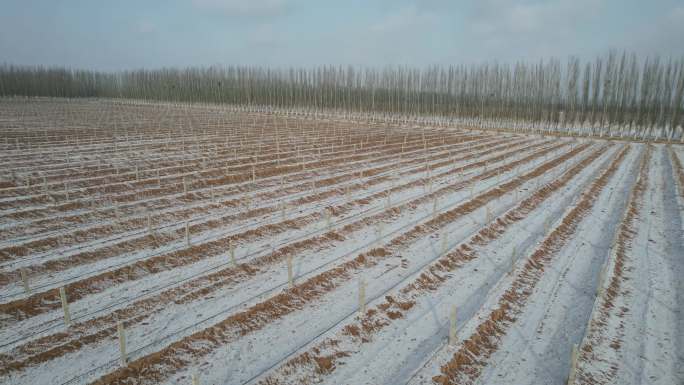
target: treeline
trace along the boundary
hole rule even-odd
[[[365,113],[416,116],[444,117],[478,125],[507,127],[511,126],[612,136],[630,136],[681,139],[684,122],[684,59],[664,60],[658,57],[639,58],[632,55],[612,53],[586,62],[573,57],[564,62],[554,59],[532,63],[435,66],[427,68],[387,67],[382,69],[328,66],[305,69],[277,69],[257,67],[238,67],[141,70],[112,73],[66,69],[4,65],[0,67],[0,96],[105,97],[184,102],[219,103],[267,106],[283,109],[335,109]]]

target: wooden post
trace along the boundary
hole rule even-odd
[[[437,198],[434,198],[433,201],[432,210],[432,214],[433,220],[436,217],[437,213]]]
[[[191,246],[191,243],[189,230],[189,226],[188,222],[185,222],[185,236],[186,246],[189,247]]]
[[[290,287],[294,287],[293,267],[293,259],[291,255],[287,255],[287,265],[288,279],[288,283]]]
[[[573,385],[575,382],[577,365],[578,347],[576,344],[573,344],[571,352],[571,365],[567,383],[569,385]]]
[[[186,194],[187,194],[187,184],[186,179],[187,178],[183,177],[183,193]]]
[[[362,277],[359,281],[359,307],[360,315],[362,316],[364,315],[366,311],[365,292],[366,286],[365,282]]]
[[[148,233],[151,234],[152,234],[153,231],[152,226],[152,221],[151,216],[148,212],[147,217],[147,225]]]
[[[450,317],[449,338],[449,345],[451,346],[455,346],[456,342],[457,326],[456,319],[457,313],[455,304],[454,306],[453,304],[450,313]]]
[[[376,226],[375,233],[376,231],[376,241],[375,239],[376,246],[377,248],[380,244],[380,240],[382,236],[383,229],[382,227],[382,223],[378,223]]]
[[[122,367],[126,367],[127,363],[126,342],[124,325],[120,320],[117,324],[118,337],[119,341],[120,355],[120,362]]]
[[[66,326],[69,327],[71,323],[71,321],[69,309],[68,302],[66,294],[65,289],[64,287],[60,287],[59,290],[60,298],[63,311],[64,315],[64,321]]]
[[[448,238],[446,234],[444,234],[442,235],[441,246],[441,253],[442,255],[446,253],[448,246]]]
[[[199,385],[199,379],[198,374],[194,373],[192,376],[192,385]]]
[[[29,283],[27,270],[25,268],[21,268],[20,271],[21,278],[23,287],[26,294],[30,294],[30,288]]]
[[[331,214],[329,209],[327,207],[324,214],[326,230],[327,228],[328,230],[331,226]]]
[[[603,282],[604,282],[607,268],[607,265],[604,263],[599,273],[598,283],[597,284],[596,295],[598,296],[602,296],[604,287]]]
[[[235,250],[235,245],[233,245],[232,242],[229,246],[229,251],[231,263],[232,263],[234,267],[236,265]]]
[[[516,258],[516,246],[514,246],[511,254],[510,261],[510,265],[509,274],[512,274],[514,270],[514,266]]]

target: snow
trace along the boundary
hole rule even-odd
[[[469,155],[472,147],[506,139],[518,150],[504,159],[457,173],[458,168],[512,151],[500,145],[492,154],[481,148],[472,157],[431,168],[434,183],[426,189],[422,148],[403,155],[389,152],[372,160],[386,148],[382,141],[358,151],[371,159],[288,173],[282,186],[280,174],[259,179],[254,191],[250,182],[215,187],[216,199],[227,200],[259,195],[250,209],[273,207],[305,197],[368,182],[348,196],[337,195],[298,205],[288,211],[287,218],[311,216],[319,219],[288,229],[281,223],[275,231],[257,236],[248,235],[265,225],[283,222],[280,210],[249,218],[236,219],[192,234],[192,244],[198,246],[233,236],[244,237],[236,246],[237,267],[233,267],[228,250],[210,251],[189,263],[161,268],[130,280],[97,280],[102,274],[186,248],[182,222],[165,224],[164,232],[176,232],[176,238],[156,248],[144,247],[30,277],[34,295],[69,284],[91,280],[102,287],[69,304],[75,326],[65,335],[61,308],[17,320],[0,311],[2,346],[0,350],[0,384],[85,384],[119,372],[119,348],[113,315],[134,309],[138,312],[124,317],[129,360],[141,362],[179,340],[207,348],[207,354],[179,358],[179,369],[164,373],[161,383],[186,384],[197,373],[201,384],[305,383],[309,381],[330,384],[430,384],[461,345],[488,316],[542,242],[578,202],[583,193],[625,146],[631,149],[570,238],[553,255],[515,320],[511,322],[472,384],[565,384],[570,372],[570,350],[598,332],[603,337],[589,361],[584,355],[577,365],[580,372],[602,373],[616,367],[615,377],[599,377],[604,384],[684,384],[684,314],[684,199],[670,155],[684,159],[683,146],[652,145],[647,186],[636,222],[624,285],[614,307],[629,310],[597,325],[602,267],[611,278],[615,254],[612,245],[629,204],[647,144],[593,139],[549,138],[427,127],[430,138],[460,138],[475,133],[484,136],[466,144],[428,144],[432,164]],[[49,204],[21,202],[41,195],[30,187],[1,188],[0,249],[65,234],[96,229],[116,222],[109,213],[80,223],[67,223],[64,218],[93,210],[52,211]],[[381,246],[391,253],[330,282],[335,288],[244,334],[234,325],[225,329],[227,342],[216,343],[193,336],[289,291],[285,253],[305,240],[312,245],[298,248],[293,256],[295,284],[304,283]],[[363,342],[350,336],[344,327],[359,323],[359,280],[366,283],[367,309],[376,309],[391,298],[409,298],[405,290],[444,255],[468,244],[476,257],[443,274],[443,281],[433,290],[409,295],[415,304]],[[215,207],[208,188],[199,187],[191,201],[178,192],[118,204],[127,220],[147,217],[140,208],[149,205],[154,214],[170,214],[182,209],[197,209],[188,219],[195,225],[241,213],[246,207]],[[44,160],[42,152],[9,148],[1,157],[22,177],[39,170],[87,187],[102,180],[82,175],[73,159],[96,159],[111,144],[102,139],[73,149],[72,163]],[[147,229],[134,227],[1,262],[0,273],[5,274],[140,239]],[[149,160],[148,179],[157,162],[171,180],[193,174],[179,171],[174,165],[211,156],[210,148],[184,153],[179,144],[143,131],[133,142],[154,148],[134,154],[121,150],[109,163],[122,165],[134,158]],[[516,190],[438,226],[433,225],[433,200],[423,198],[436,191],[438,214],[470,204],[492,190],[583,144],[589,147],[551,170],[522,184]],[[475,242],[481,229],[515,211],[519,203],[602,147],[600,155],[532,210],[483,245]],[[340,343],[320,353],[343,352],[329,372],[317,372],[309,366],[287,366],[288,361],[314,351],[331,339]],[[6,372],[8,364],[78,340],[80,336],[94,338],[70,352],[56,354],[42,362]],[[360,128],[358,124],[332,118],[324,124],[336,124],[346,132],[328,136],[366,141],[366,130],[382,138],[387,128],[381,124]],[[564,145],[497,176],[480,180],[471,188],[470,179],[544,149]],[[306,183],[378,167],[390,168],[380,173],[307,189]],[[21,281],[4,284],[0,299],[3,305],[26,298]],[[230,153],[247,146],[208,132],[201,139]],[[317,216],[326,208],[369,198],[332,218],[330,228]],[[412,144],[423,143],[416,127],[390,127],[394,147],[410,132]],[[253,115],[199,108],[183,111],[205,118],[219,114],[251,122]],[[447,346],[451,306],[457,306],[457,345]],[[355,150],[333,150],[322,145],[323,154],[307,160],[343,158]],[[184,295],[135,308],[135,304],[161,297],[171,290]],[[290,135],[300,132],[293,128],[316,121],[289,117]],[[390,197],[391,212],[380,192],[410,184]],[[94,194],[82,187],[83,200],[129,193]],[[396,241],[418,228],[426,231],[404,242]],[[37,217],[18,219],[13,214],[35,210]],[[55,338],[33,351],[30,344]],[[101,101],[85,108],[111,108]],[[155,144],[174,148],[168,156]],[[153,383],[158,381],[128,378],[134,383]],[[618,350],[609,345],[617,338],[622,342]],[[236,136],[235,125],[224,133]],[[310,137],[295,140],[313,145]],[[338,237],[322,238],[332,230]],[[240,274],[240,267],[254,269]],[[267,116],[263,125],[276,118]],[[268,259],[276,251],[282,256]],[[141,108],[161,108],[153,104]]]

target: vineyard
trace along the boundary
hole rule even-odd
[[[590,131],[522,130],[506,126],[506,114],[488,110],[498,123],[484,128],[476,117],[458,121],[422,115],[412,119],[391,110],[378,114],[330,109],[265,108],[232,104],[191,104],[113,99],[0,98],[0,337],[0,383],[5,384],[569,384],[675,384],[684,382],[684,282],[684,147],[681,143],[681,91],[672,108],[646,112],[639,128],[670,124],[669,129],[636,131],[626,119],[613,124],[610,140]],[[669,80],[683,79],[681,62]],[[545,118],[559,126],[559,109]],[[622,114],[605,108],[605,116]]]

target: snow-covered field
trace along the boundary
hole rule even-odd
[[[224,107],[118,103],[110,101],[0,100],[0,384],[567,384],[684,384],[684,148],[680,145],[474,131],[452,126],[390,123],[380,117],[364,121],[337,116],[257,113]]]

